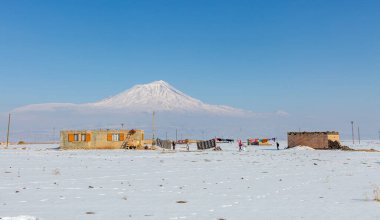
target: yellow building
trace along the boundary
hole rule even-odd
[[[144,130],[70,130],[68,131],[60,131],[60,148],[63,149],[132,149],[139,148],[143,146],[144,136]]]

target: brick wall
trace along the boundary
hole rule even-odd
[[[339,141],[339,134],[336,132],[330,132],[332,133],[326,132],[289,132],[288,135],[288,146],[289,148],[299,146],[306,146],[311,147],[317,149],[324,149],[328,148],[328,140],[337,141]]]

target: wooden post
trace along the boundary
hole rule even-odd
[[[360,130],[358,125],[358,139],[360,145]]]
[[[178,140],[178,130],[176,128],[176,143]]]
[[[354,139],[354,123],[355,122],[351,121],[352,129],[352,138],[353,144],[355,144]]]
[[[9,114],[8,122],[7,135],[6,147],[8,147],[9,143],[10,129],[11,118],[11,114]]]
[[[152,146],[155,145],[155,113],[153,110],[152,121]]]
[[[55,128],[54,126],[53,131],[52,142],[55,142]]]

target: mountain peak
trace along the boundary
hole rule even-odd
[[[137,85],[117,95],[96,103],[92,103],[93,106],[105,108],[113,108],[126,109],[140,111],[163,111],[186,112],[207,112],[215,114],[230,114],[234,115],[239,114],[245,114],[246,112],[242,110],[236,109],[226,106],[219,106],[206,104],[199,100],[191,97],[173,87],[168,83],[162,80],[160,80],[145,84]]]
[[[149,83],[145,85],[150,85],[148,84],[153,85],[161,85],[170,86],[169,83],[165,82],[167,81],[161,80],[156,80],[158,81],[154,81],[150,83]]]
[[[183,93],[176,89],[168,83],[162,80],[158,80],[160,81],[155,81],[150,83],[137,85],[128,90],[125,91],[125,92],[118,94],[120,95],[124,94],[131,93],[131,91],[141,90],[145,90],[147,96],[149,94],[156,96],[162,95],[163,92],[178,92],[183,94],[181,95],[185,95]]]
[[[54,104],[50,103],[38,105],[34,105],[18,108],[17,111],[34,110],[49,110],[70,108],[71,109],[92,109],[100,109],[117,110],[117,109],[128,112],[142,112],[161,111],[189,113],[207,113],[221,115],[244,115],[251,114],[252,112],[241,110],[226,106],[214,105],[207,104],[197,99],[193,98],[178,90],[163,80],[159,80],[146,84],[142,84],[134,86],[130,89],[109,98],[94,103],[78,104],[62,103]]]
[[[146,84],[137,85],[115,96],[108,98],[96,103],[92,104],[99,107],[124,108],[134,109],[159,110],[170,110],[179,109],[183,108],[192,109],[203,104],[202,102],[187,95],[178,90],[173,87],[168,83],[162,80],[161,80]]]

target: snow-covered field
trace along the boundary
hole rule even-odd
[[[78,150],[74,151],[60,151],[55,149],[58,145],[42,145],[12,146],[8,149],[0,149],[0,217],[31,216],[44,220],[75,219],[380,219],[380,202],[374,202],[374,191],[380,184],[380,153],[305,150],[295,149],[278,151],[272,147],[250,147],[244,152],[237,152],[235,145],[223,144],[223,152],[179,152],[107,150],[91,151]],[[369,148],[380,149],[379,141],[362,141],[361,146],[355,144],[354,148]],[[285,142],[281,142],[281,147],[287,146]],[[350,142],[343,142],[351,147]],[[34,219],[25,217],[20,219]]]

